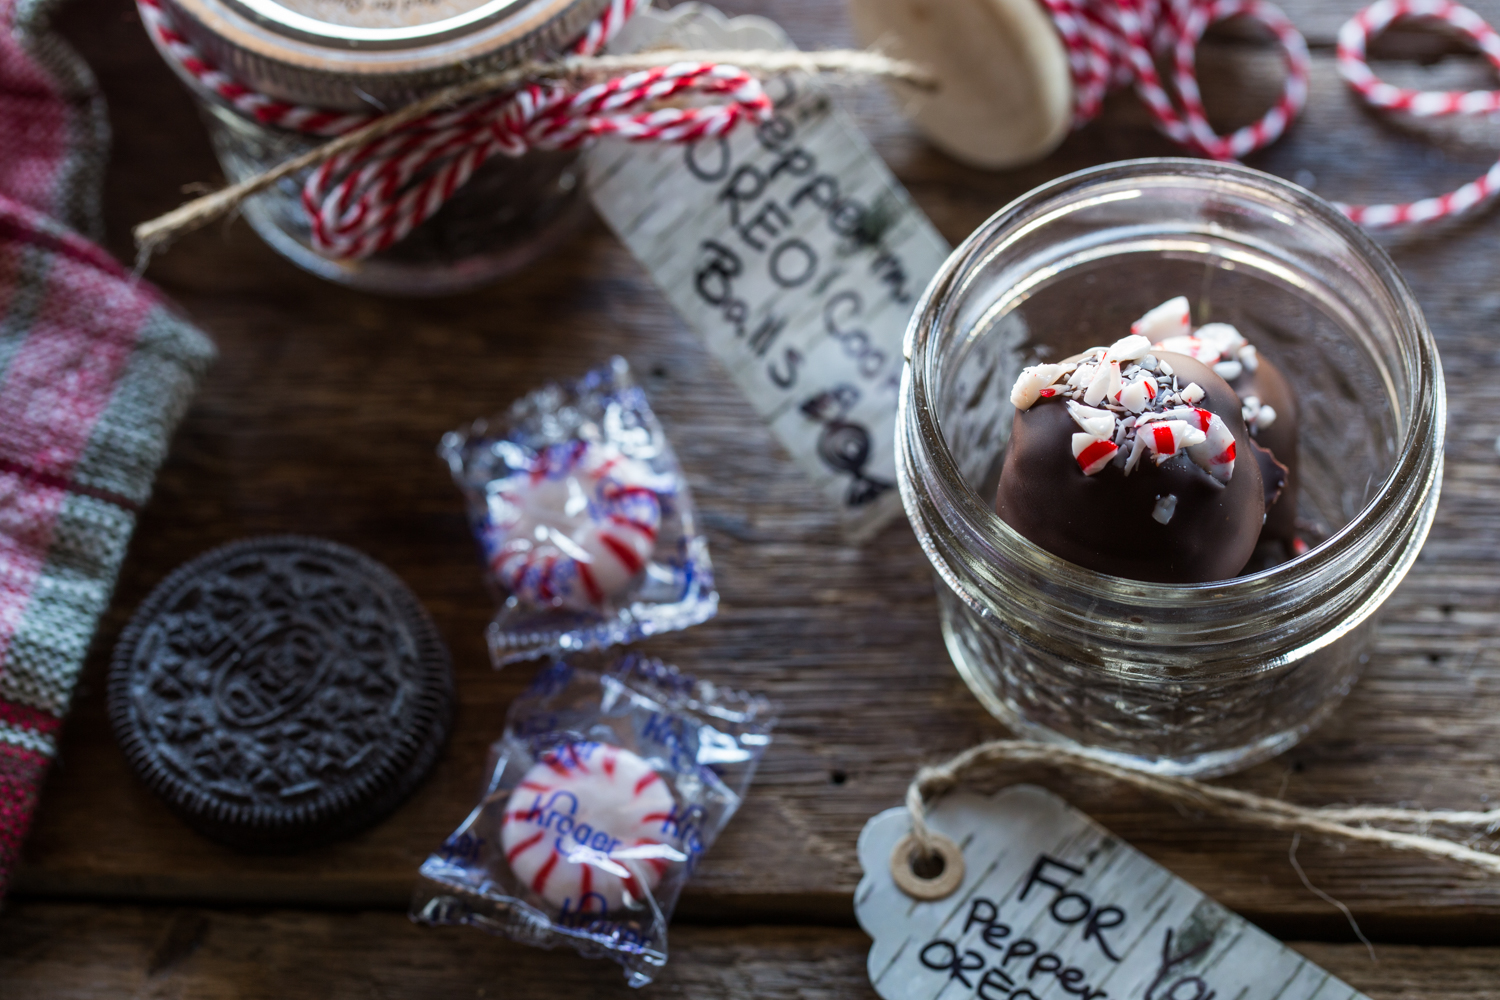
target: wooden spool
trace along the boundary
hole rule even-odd
[[[1039,0],[848,0],[854,30],[861,44],[922,65],[938,75],[940,87],[931,93],[899,82],[891,84],[902,111],[931,143],[961,162],[986,169],[1009,168],[1038,160],[1053,150],[1067,134],[1072,119],[1073,91],[1066,48]]]

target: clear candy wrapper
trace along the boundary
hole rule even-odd
[[[413,920],[430,925],[468,924],[529,944],[550,947],[567,942],[587,957],[608,957],[622,964],[632,987],[650,982],[667,957],[667,926],[678,897],[702,855],[739,806],[769,740],[772,722],[767,701],[697,681],[654,659],[627,652],[604,672],[555,660],[511,706],[502,738],[492,746],[480,803],[422,867],[411,911]]]
[[[642,390],[632,381],[626,361],[620,358],[570,384],[551,384],[522,398],[506,414],[445,435],[439,449],[465,496],[474,533],[482,549],[488,579],[501,604],[486,634],[496,666],[545,654],[599,648],[697,624],[714,616],[718,604],[706,539],[698,529],[688,488],[674,453]]]

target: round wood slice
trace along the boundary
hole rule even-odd
[[[1070,127],[1073,97],[1067,53],[1059,35],[1038,0],[848,0],[854,29],[861,44],[921,64],[939,76],[940,88],[932,93],[899,82],[892,85],[903,112],[934,145],[965,164],[988,169],[1011,167],[1041,159],[1059,144]]]

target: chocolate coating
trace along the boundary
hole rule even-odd
[[[1128,477],[1115,461],[1093,476],[1085,476],[1071,452],[1071,436],[1078,428],[1061,399],[1045,399],[1016,414],[996,497],[996,512],[1008,524],[1036,544],[1062,558],[1098,572],[1151,582],[1190,583],[1228,579],[1238,574],[1249,559],[1259,537],[1265,510],[1264,486],[1234,390],[1206,366],[1186,356],[1168,352],[1154,352],[1172,366],[1181,387],[1196,382],[1207,394],[1197,405],[1219,415],[1235,437],[1237,457],[1229,483],[1221,484],[1182,453],[1159,465],[1146,456]],[[1167,525],[1152,517],[1158,497],[1176,495],[1176,510]]]
[[[1257,396],[1263,404],[1273,407],[1277,415],[1270,427],[1258,430],[1252,437],[1261,447],[1270,451],[1278,462],[1286,468],[1286,481],[1278,498],[1267,510],[1267,518],[1262,531],[1263,537],[1290,543],[1294,537],[1297,508],[1299,409],[1297,398],[1284,374],[1261,354],[1257,370],[1243,374],[1230,385],[1242,396]]]

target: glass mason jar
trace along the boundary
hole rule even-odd
[[[605,8],[609,0],[161,0],[172,27],[235,83],[279,101],[331,111],[368,113],[392,110],[440,88],[532,59],[552,58],[564,52]],[[476,287],[521,268],[561,240],[587,209],[575,152],[533,152],[518,158],[494,155],[435,213],[390,247],[363,259],[334,259],[315,250],[300,193],[310,170],[289,177],[243,204],[244,216],[267,243],[298,266],[327,279],[362,289],[395,294],[442,294]],[[233,106],[185,67],[152,31],[152,39],[200,103],[218,157],[231,183],[249,178],[325,142],[325,138],[269,125]]]
[[[898,477],[906,511],[936,571],[945,644],[963,677],[987,708],[1021,736],[1090,747],[1126,765],[1166,774],[1215,775],[1249,766],[1291,746],[1336,708],[1366,663],[1378,610],[1412,565],[1428,532],[1440,490],[1445,414],[1443,378],[1435,344],[1407,285],[1385,253],[1329,204],[1293,184],[1241,166],[1186,159],[1151,159],[1112,164],[1067,176],[1029,193],[994,215],[955,252],[930,285],[910,324],[898,425]],[[1301,404],[1299,524],[1319,542],[1298,557],[1227,581],[1186,585],[1146,583],[1085,570],[1038,547],[1001,520],[993,508],[999,473],[1013,418],[1009,392],[1021,367],[1115,341],[1144,311],[1178,294],[1189,297],[1195,322],[1230,321],[1287,375]]]

